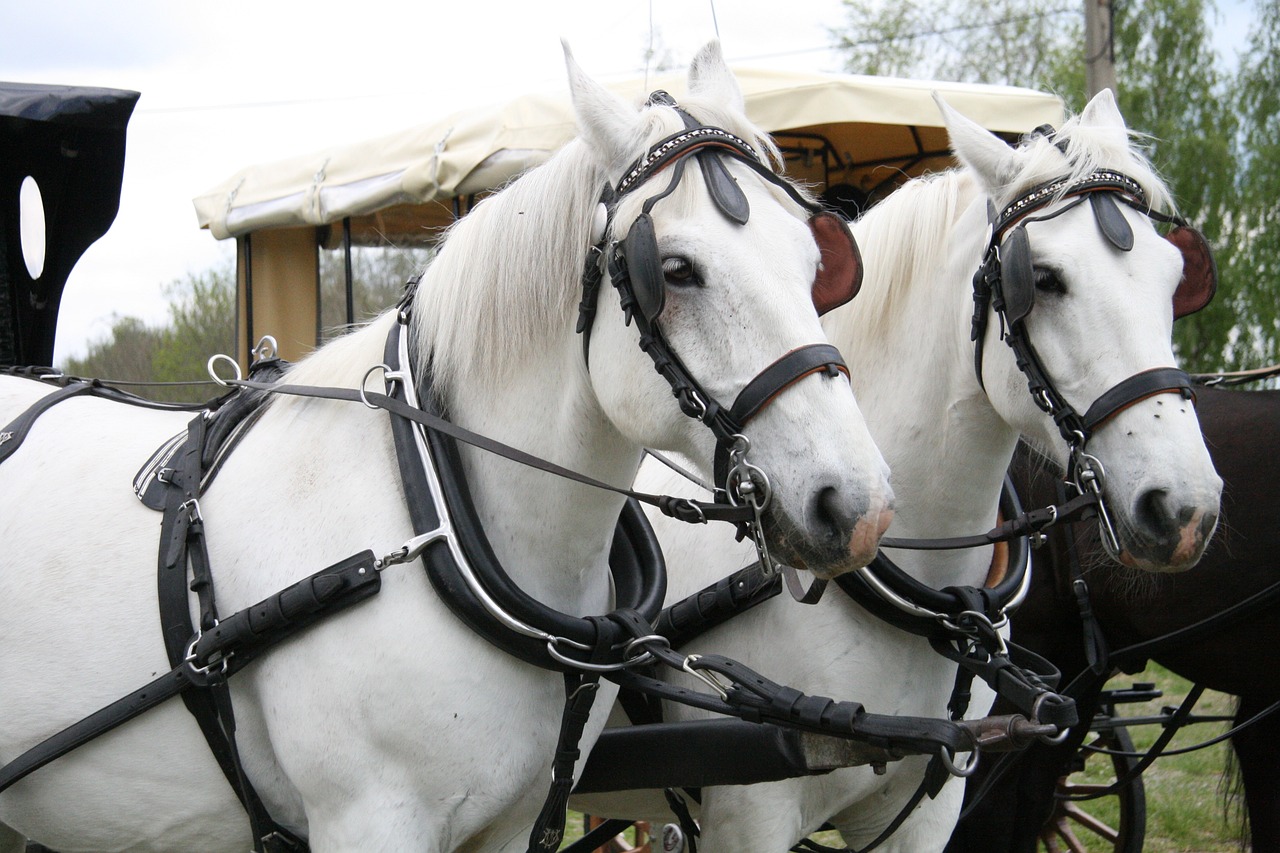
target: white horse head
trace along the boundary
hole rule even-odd
[[[1040,136],[1016,150],[947,109],[953,145],[965,166],[910,181],[868,211],[852,228],[869,263],[860,298],[827,316],[824,326],[849,361],[869,424],[894,472],[897,512],[890,532],[896,539],[969,535],[995,526],[1000,489],[1019,435],[1034,441],[1065,466],[1068,447],[1053,420],[1037,406],[988,305],[980,381],[970,338],[974,310],[973,281],[991,231],[988,206],[1000,210],[1043,182],[1072,181],[1104,169],[1130,176],[1156,209],[1168,205],[1168,192],[1136,153],[1108,95],[1057,134],[1067,153]],[[1184,266],[1178,252],[1152,229],[1149,217],[1117,202],[1114,213],[1135,242],[1124,252],[1103,233],[1088,199],[1075,207],[1051,194],[1025,222],[1033,255],[1027,281],[1042,283],[1024,320],[1029,336],[1051,380],[1079,413],[1087,413],[1097,397],[1134,374],[1171,365],[1171,303]],[[851,598],[830,589],[816,607],[799,607],[782,595],[718,625],[683,648],[688,652],[728,654],[765,673],[782,673],[796,690],[863,702],[869,712],[944,718],[957,668],[920,638],[874,616]],[[881,849],[892,851],[941,850],[958,815],[963,786],[954,781],[917,805],[912,798],[926,772],[923,760],[908,758],[877,769],[858,767],[780,783],[704,787],[700,818],[706,849],[784,849],[830,818],[853,849],[863,849],[904,808],[912,813]],[[1211,528],[1219,490],[1190,403],[1176,394],[1161,393],[1129,406],[1095,428],[1084,450],[1106,464],[1106,492],[1118,524],[1125,559],[1137,565],[1178,567],[1195,558]],[[896,563],[929,587],[981,586],[1002,568],[989,547],[951,551],[887,549]],[[666,526],[658,529],[684,549],[668,548],[669,559],[691,567],[675,598],[711,585],[747,562],[728,542],[708,547]],[[612,801],[587,803],[600,814],[661,816],[663,802],[622,804],[625,794]],[[969,716],[985,714],[993,693],[983,682],[974,684]],[[668,720],[699,715],[668,703]]]
[[[714,195],[696,154],[661,170],[618,199],[609,226],[613,241],[626,241],[643,211],[652,224],[661,266],[661,312],[654,319],[672,352],[711,399],[728,408],[749,381],[781,355],[825,338],[809,302],[821,256],[803,209],[774,181],[764,179],[739,158],[722,157],[749,211],[744,223],[707,201]],[[773,491],[764,522],[782,561],[828,576],[862,565],[871,558],[891,515],[892,496],[886,480],[887,471],[842,378],[814,377],[790,386],[745,426],[751,463],[766,472]],[[744,118],[742,94],[714,42],[697,55],[689,73],[689,95],[678,107],[652,102],[637,115],[635,108],[584,76],[570,57],[571,88],[590,156],[614,186],[641,153],[687,128],[690,116],[751,143],[762,163],[777,154],[767,137]],[[622,304],[618,290],[604,287],[590,333],[589,382],[604,413],[628,439],[649,447],[673,449],[709,467],[716,441],[711,431],[673,404],[671,386],[653,371],[651,359],[638,345],[638,324],[620,323]]]
[[[1176,364],[1171,345],[1174,300],[1188,263],[1179,247],[1156,231],[1150,217],[1171,206],[1170,194],[1144,157],[1135,148],[1109,89],[1056,133],[1034,135],[1015,149],[941,103],[955,153],[978,179],[996,212],[1049,183],[1050,191],[1042,206],[1006,217],[1000,237],[1007,282],[1010,255],[1030,254],[1017,313],[1050,384],[1068,405],[1083,416],[1104,394],[1132,376]],[[1147,394],[1133,393],[1123,406],[1091,428],[1079,450],[1097,464],[1116,535],[1117,559],[1145,570],[1183,570],[1195,564],[1216,526],[1221,484],[1206,451],[1190,396],[1154,387]],[[1065,465],[1069,456],[1059,428],[1035,403],[1010,349],[1001,343],[1001,323],[991,321],[985,329],[981,378],[994,408],[1052,458]],[[1120,191],[1074,193],[1100,176],[1124,186]]]

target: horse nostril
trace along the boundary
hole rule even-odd
[[[1142,527],[1161,539],[1175,538],[1195,513],[1192,507],[1178,507],[1172,504],[1168,490],[1163,489],[1152,489],[1142,494],[1135,503],[1135,518]]]
[[[842,544],[848,541],[858,520],[858,515],[842,498],[841,494],[836,488],[829,486],[821,489],[815,497],[813,507],[814,529],[822,535]]]

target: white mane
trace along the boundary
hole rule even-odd
[[[1085,177],[1101,168],[1115,169],[1136,180],[1142,187],[1152,208],[1172,212],[1173,200],[1168,187],[1155,171],[1147,158],[1133,143],[1144,135],[1130,131],[1082,123],[1080,116],[1072,116],[1050,139],[1039,135],[1022,148],[1021,169],[993,200],[998,208],[1005,206],[1018,195],[1039,183],[1064,177],[1074,180]],[[1065,144],[1069,170],[1064,174],[1062,153],[1058,148],[1058,144]]]

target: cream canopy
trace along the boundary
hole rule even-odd
[[[271,228],[326,225],[349,218],[356,243],[376,242],[375,236],[410,243],[427,242],[454,218],[454,199],[466,200],[494,189],[539,163],[577,134],[567,93],[526,95],[497,106],[457,113],[441,121],[350,146],[335,147],[287,160],[248,167],[194,200],[200,226],[222,239]],[[1014,135],[1063,120],[1063,104],[1056,96],[1021,88],[845,75],[736,68],[751,120],[773,135],[787,156],[787,174],[819,188],[847,183],[873,199],[906,177],[952,165],[933,92],[938,92],[951,106],[992,131]],[[621,95],[642,99],[651,89],[666,89],[678,98],[685,89],[683,76],[664,76],[612,85]]]

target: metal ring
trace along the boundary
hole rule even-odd
[[[1031,720],[1037,724],[1042,724],[1039,715],[1039,711],[1042,705],[1050,701],[1057,695],[1050,692],[1043,692],[1034,700],[1031,710]],[[1071,731],[1070,727],[1061,727],[1057,734],[1052,736],[1042,735],[1036,736],[1039,741],[1047,745],[1057,745],[1063,743]]]
[[[219,360],[223,360],[230,364],[234,371],[234,381],[240,381],[242,377],[240,366],[236,361],[226,354],[218,353],[209,358],[206,365],[209,374],[214,382],[223,387],[229,387],[229,381],[224,379],[217,374],[214,366]]]
[[[1069,728],[1062,728],[1055,736],[1041,735],[1036,738],[1042,743],[1051,746],[1059,745],[1065,741],[1071,730]]]
[[[945,745],[938,754],[946,770],[953,776],[964,778],[971,776],[976,771],[979,761],[980,751],[976,746],[970,753],[969,759],[966,765],[962,767],[955,765],[954,754]]]
[[[380,370],[390,376],[391,370],[389,366],[385,364],[377,364],[368,369],[364,374],[360,383],[358,391],[362,403],[367,407],[377,411],[380,407],[370,403],[366,395],[365,385],[369,376],[376,371]]]
[[[641,644],[656,643],[660,644],[670,650],[670,642],[668,638],[662,635],[656,634],[651,634],[638,637],[625,644],[623,651],[624,661],[628,666],[633,659],[637,660],[642,656],[632,655],[636,646]],[[652,657],[651,653],[645,650],[643,654]]]
[[[552,636],[547,639],[546,644],[547,652],[554,660],[578,670],[605,673],[618,671],[632,664],[594,664],[573,659],[562,654],[555,647],[558,641],[566,639]]]

